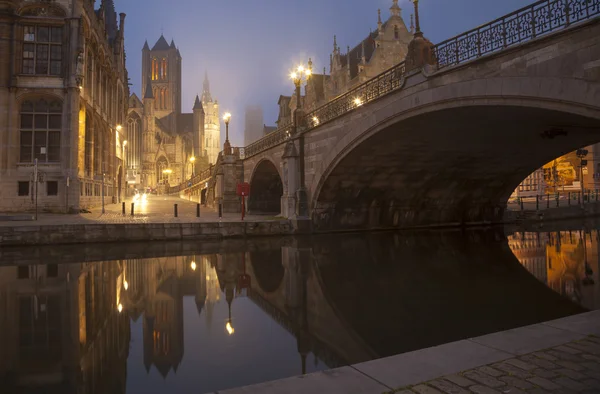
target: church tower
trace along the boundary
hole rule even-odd
[[[144,106],[142,125],[143,129],[142,136],[142,165],[141,184],[144,189],[147,187],[154,185],[156,176],[155,158],[157,146],[155,132],[155,99],[152,93],[152,82],[150,78],[148,78],[145,85],[145,94],[143,97],[143,108]]]
[[[193,109],[193,156],[197,158],[197,163],[201,163],[198,159],[202,158],[206,156],[206,151],[204,146],[205,124],[205,114],[203,106],[200,100],[199,96],[196,96],[195,103]],[[198,172],[198,169],[195,170]]]
[[[210,83],[206,72],[203,87],[202,100],[202,105],[205,115],[204,138],[204,149],[208,158],[208,162],[212,164],[216,163],[218,155],[221,150],[220,135],[220,120],[219,105],[217,100],[213,100],[210,90]]]
[[[181,68],[182,58],[173,40],[170,45],[166,40],[162,34],[151,50],[147,44],[143,47],[142,72],[143,86],[146,86],[146,82],[149,78],[151,82],[152,95],[154,98],[154,104],[155,116],[159,119],[172,130],[177,130],[178,126],[177,122],[181,113],[182,72]],[[144,97],[148,95],[147,91],[142,92]]]

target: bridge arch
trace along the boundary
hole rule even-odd
[[[281,211],[281,199],[283,195],[283,182],[279,170],[271,160],[267,159],[263,159],[257,163],[250,179],[251,192],[248,201],[248,212],[254,214],[279,214]]]
[[[275,293],[282,285],[285,274],[285,269],[282,263],[282,255],[280,249],[275,249],[271,250],[258,250],[249,252],[250,262],[256,281],[262,292],[266,294]]]
[[[442,82],[435,87],[414,92],[415,83],[404,88],[404,92],[388,96],[324,127],[329,134],[336,128],[345,132],[323,157],[309,185],[313,222],[317,228],[322,229],[479,222],[501,220],[507,198],[521,180],[545,163],[567,152],[600,141],[600,106],[596,103],[600,93],[600,83],[573,78],[513,77],[484,78],[444,84],[445,75],[441,75]]]

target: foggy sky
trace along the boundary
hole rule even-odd
[[[291,95],[294,87],[287,77],[293,66],[312,58],[316,72],[321,72],[324,66],[329,74],[329,55],[333,48],[333,34],[337,35],[339,45],[344,53],[347,46],[354,47],[373,30],[377,29],[377,9],[381,8],[384,21],[388,18],[392,0],[305,0],[301,1],[281,0],[115,0],[116,11],[127,13],[125,37],[131,92],[140,95],[141,73],[141,50],[146,38],[151,48],[163,32],[168,42],[174,39],[183,57],[183,89],[182,100],[183,112],[191,112],[195,95],[201,93],[204,71],[208,70],[213,98],[218,99],[222,110],[231,112],[230,139],[233,146],[243,145],[244,111],[246,105],[256,104],[262,106],[266,125],[274,125],[278,112],[277,101],[280,94]],[[435,44],[534,2],[533,0],[420,0],[421,27],[427,37]],[[399,0],[405,22],[409,27],[413,6],[409,0]],[[224,140],[224,124],[222,130]]]

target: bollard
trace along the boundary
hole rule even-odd
[[[520,208],[522,212],[524,209],[524,205],[523,198],[520,198]]]
[[[196,207],[196,217],[199,218],[200,218],[200,204],[198,203]]]
[[[547,209],[551,208],[550,207],[550,194],[547,194]]]
[[[595,192],[595,199],[597,203],[598,201],[598,191],[600,190],[596,189]]]
[[[134,211],[135,203],[132,202],[131,205],[131,216],[134,216]]]
[[[124,216],[126,213],[126,203],[124,202],[122,202],[122,215]]]
[[[568,206],[571,206],[571,192],[568,192]]]
[[[219,203],[218,211],[219,217],[219,219],[222,219],[222,205],[223,204]]]
[[[577,192],[578,200],[578,205],[582,205],[582,194],[581,192]]]
[[[556,206],[558,209],[560,202],[559,197],[559,193],[556,193],[555,196],[556,202]]]
[[[539,210],[539,195],[536,194],[536,210]]]
[[[174,204],[174,217],[176,217],[177,219],[178,215],[178,204]]]

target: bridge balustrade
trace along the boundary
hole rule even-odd
[[[434,52],[440,69],[460,64],[480,57],[487,54],[500,51],[558,30],[566,28],[575,23],[587,20],[600,14],[600,0],[541,0],[488,23],[442,42],[434,46]]]

